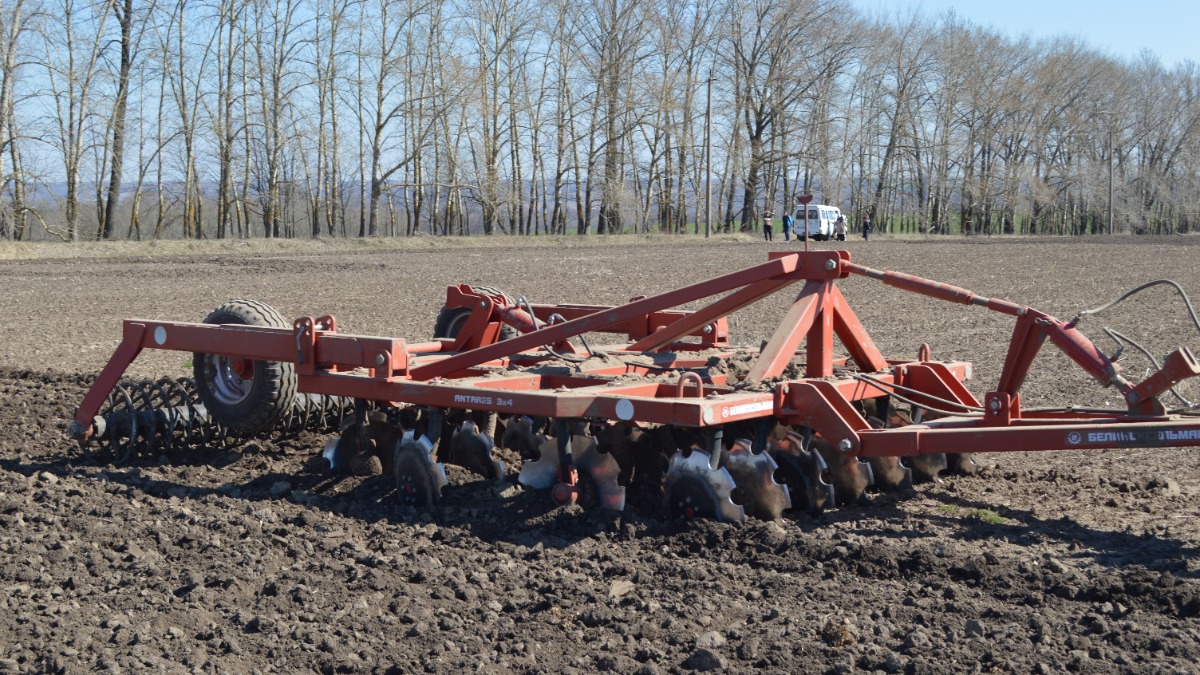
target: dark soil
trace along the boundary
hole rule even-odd
[[[454,472],[443,505],[427,513],[397,507],[386,478],[329,477],[308,467],[326,438],[312,433],[144,458],[122,465],[89,459],[65,434],[74,409],[119,340],[122,317],[198,320],[229,298],[262,299],[287,317],[336,313],[341,332],[427,339],[449,283],[485,283],[537,302],[618,303],[763,261],[768,248],[758,243],[672,246],[634,241],[603,245],[566,240],[561,246],[348,254],[0,262],[4,320],[0,332],[0,672],[185,671],[218,672],[741,672],[1197,672],[1200,653],[1200,455],[1193,449],[994,454],[979,458],[984,471],[813,516],[789,513],[782,523],[670,523],[645,504],[622,514],[553,505],[548,496]],[[1169,276],[1200,295],[1200,247],[1190,238],[1156,240],[847,242],[857,263],[927,276],[1067,318],[1151,279]],[[912,295],[853,277],[840,286],[885,355],[910,356],[926,341],[936,358],[973,360],[977,396],[994,386],[1014,323],[1007,316]],[[1103,324],[1136,338],[1157,356],[1200,339],[1177,295],[1158,287],[1080,326],[1109,352]],[[1024,405],[1116,405],[1115,397],[1048,346],[1023,392]],[[769,336],[791,297],[775,297],[734,316],[734,341],[752,346]],[[129,372],[135,377],[187,376],[186,354],[144,353]],[[1145,375],[1147,364],[1132,352],[1121,359],[1134,380]]]

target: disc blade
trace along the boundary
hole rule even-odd
[[[681,519],[710,518],[725,522],[743,522],[746,518],[744,508],[732,502],[731,495],[735,486],[732,476],[724,467],[713,470],[709,467],[710,455],[706,452],[694,449],[686,457],[681,451],[671,458],[667,472],[665,489],[666,497],[666,507],[669,517]]]
[[[381,469],[384,475],[394,474],[394,463],[395,450],[402,440],[405,432],[403,427],[390,423],[385,419],[372,417],[366,428],[367,437],[374,443],[374,451],[381,463]]]
[[[364,450],[361,446],[361,435],[357,425],[351,424],[342,431],[337,438],[326,441],[321,456],[327,461],[330,472],[338,472],[349,469],[352,458]]]
[[[829,482],[833,485],[837,505],[855,504],[863,500],[867,487],[873,483],[873,475],[870,464],[860,460],[856,457],[843,454],[821,439],[814,439],[812,444],[814,449],[822,456],[828,468]]]
[[[558,481],[558,464],[557,441],[553,438],[545,438],[538,449],[541,455],[535,460],[524,462],[518,475],[518,481],[521,485],[537,490],[551,489]]]
[[[792,507],[791,495],[787,486],[776,482],[775,475],[779,466],[769,454],[752,452],[748,443],[736,442],[725,464],[734,481],[733,500],[742,505],[747,516],[763,520],[778,520],[784,511]]]
[[[940,482],[939,474],[948,468],[947,454],[937,453],[904,458],[908,465],[912,470],[913,481],[918,483],[927,482]]]
[[[541,444],[545,439],[537,434],[533,428],[534,421],[525,415],[511,417],[506,423],[504,432],[501,438],[501,446],[520,455],[521,459],[530,460],[537,456]]]
[[[946,455],[948,464],[947,471],[955,474],[972,476],[977,474],[981,467],[974,461],[974,453],[951,453]]]
[[[442,490],[448,483],[443,464],[432,461],[432,444],[426,437],[414,438],[414,434],[410,431],[405,433],[394,454],[394,470],[397,498],[402,504],[418,507],[434,506],[440,499]]]
[[[467,469],[487,479],[502,480],[505,474],[502,463],[493,457],[494,442],[490,436],[479,429],[475,422],[467,420],[452,434],[449,455],[444,461]]]
[[[872,457],[867,459],[871,466],[874,477],[874,487],[882,491],[893,491],[911,489],[913,485],[913,479],[912,470],[902,464],[898,457]]]
[[[615,457],[611,453],[601,452],[597,440],[586,436],[572,436],[572,454],[577,468],[591,477],[596,489],[599,502],[603,508],[620,511],[624,509],[626,489],[618,484],[621,468]]]
[[[814,515],[820,514],[829,506],[835,503],[834,487],[824,479],[828,474],[828,467],[819,453],[804,448],[804,441],[798,434],[790,433],[781,441],[770,444],[770,451],[774,457],[789,487],[794,508],[802,508],[808,513]]]

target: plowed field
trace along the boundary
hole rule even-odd
[[[326,476],[309,468],[325,437],[312,434],[144,458],[122,465],[89,460],[65,433],[74,409],[119,340],[122,317],[198,320],[227,299],[267,301],[286,317],[335,313],[342,332],[426,339],[449,283],[484,283],[537,302],[619,303],[761,262],[774,247],[746,240],[682,244],[624,239],[599,244],[568,239],[553,245],[277,253],[198,252],[191,256],[0,261],[0,625],[0,672],[680,672],[1197,672],[1200,653],[1200,453],[1193,449],[1127,449],[1097,452],[1000,453],[978,457],[984,470],[813,516],[789,513],[781,523],[671,523],[645,503],[622,513],[555,507],[548,496],[452,473],[444,504],[424,513],[395,506],[387,479]],[[1174,278],[1200,299],[1200,246],[1192,239],[1121,239],[1097,240],[972,240],[847,242],[856,263],[926,276],[1068,318],[1153,278]],[[980,396],[996,383],[1014,322],[1009,317],[904,293],[867,279],[850,278],[840,287],[884,354],[906,358],[927,342],[935,357],[975,362],[971,390]],[[1179,346],[1200,347],[1200,334],[1177,295],[1159,286],[1081,324],[1081,329],[1111,353],[1103,325],[1135,338],[1158,357]],[[1119,399],[1048,345],[1023,391],[1023,405],[1119,405]],[[771,333],[792,297],[781,295],[742,311],[730,321],[735,343],[756,346]],[[187,354],[144,353],[129,372],[135,377],[188,376]],[[1148,363],[1131,349],[1121,360],[1135,381],[1147,374]],[[1180,393],[1200,401],[1200,387],[1184,386]]]

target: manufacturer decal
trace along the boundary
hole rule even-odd
[[[1097,431],[1083,433],[1079,432],[1069,432],[1065,439],[1070,446],[1083,444],[1116,447],[1158,447],[1181,443],[1195,443],[1200,441],[1200,430],[1196,429],[1179,430],[1175,429],[1131,429],[1127,430]]]
[[[763,401],[732,406],[727,406],[722,408],[721,415],[724,418],[749,414],[757,412],[772,411],[774,407],[773,401]]]
[[[511,407],[513,404],[513,398],[494,398],[491,396],[483,396],[454,394],[454,402],[459,404],[474,405],[493,405],[499,407]]]

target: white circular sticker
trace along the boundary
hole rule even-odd
[[[635,410],[632,401],[625,399],[621,399],[616,404],[615,411],[618,418],[623,421],[627,421],[632,420]]]
[[[161,346],[165,344],[167,336],[166,329],[162,326],[157,326],[154,331],[154,339],[156,343]]]

